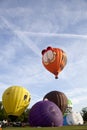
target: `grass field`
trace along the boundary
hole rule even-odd
[[[36,129],[43,130],[52,130],[50,129],[54,130],[52,129],[57,130],[87,130],[87,126],[63,126],[61,127],[41,127],[43,128],[39,127],[10,127],[2,128],[2,130],[38,130]]]

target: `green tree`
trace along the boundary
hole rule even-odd
[[[81,112],[82,114],[83,120],[86,121],[87,121],[87,107],[83,108]]]
[[[5,111],[1,101],[0,102],[0,120],[7,119],[8,117]]]

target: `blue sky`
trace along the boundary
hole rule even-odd
[[[31,101],[29,107],[31,107],[35,103],[43,99],[44,95],[51,91],[55,90],[60,91],[65,93],[68,98],[72,100],[73,106],[73,110],[77,111],[81,111],[82,107],[87,107],[87,50],[87,0],[14,0],[0,0],[0,94],[0,100],[2,100],[2,95],[5,89],[13,85],[17,85],[22,86],[29,90],[31,94]],[[67,57],[68,61],[66,66],[63,71],[59,75],[59,79],[55,79],[53,74],[52,74],[45,69],[42,64],[42,59],[41,51],[48,46],[56,47],[63,49],[67,53]]]

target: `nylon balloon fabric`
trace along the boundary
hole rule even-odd
[[[61,111],[57,106],[57,105],[50,101],[40,101],[38,102],[32,106],[32,107],[29,114],[29,122],[30,126],[37,126],[44,127],[48,127],[51,126],[49,127],[53,126],[55,127],[56,126],[62,126],[63,124],[63,116]]]

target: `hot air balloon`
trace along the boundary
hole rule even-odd
[[[72,102],[69,98],[68,100],[68,108],[72,108],[73,106]]]
[[[66,96],[63,92],[56,91],[52,91],[48,93],[44,96],[43,100],[46,99],[47,99],[53,102],[59,107],[63,114],[64,114],[65,111],[67,107],[68,101],[67,97]]]
[[[29,122],[30,126],[34,126],[35,128],[35,126],[40,127],[38,126],[43,127],[50,127],[48,126],[52,127],[51,126],[55,127],[58,126],[62,126],[63,124],[63,116],[61,111],[56,104],[50,101],[46,100],[42,101],[40,101],[33,105],[31,109],[30,108],[29,117]]]
[[[16,118],[17,117],[21,115],[28,106],[30,103],[31,96],[29,92],[30,91],[28,91],[24,88],[20,86],[12,86],[8,88],[4,91],[4,92],[2,96],[2,103],[5,110],[8,115],[11,119],[11,120],[15,120]]]
[[[42,50],[42,63],[45,68],[50,72],[54,74],[56,79],[58,78],[58,74],[62,71],[65,66],[67,62],[67,58],[66,54],[62,49],[58,48],[47,47],[46,49]]]
[[[68,100],[68,104],[65,112],[64,115],[68,115],[67,114],[72,112],[72,109],[73,105],[71,100],[69,98]]]
[[[66,117],[68,116],[65,116],[67,115],[63,116],[63,125],[66,126],[68,125]]]
[[[82,117],[80,113],[81,112],[74,112],[76,111],[72,112],[68,114],[64,117],[63,124],[66,125],[82,125],[84,122]]]

